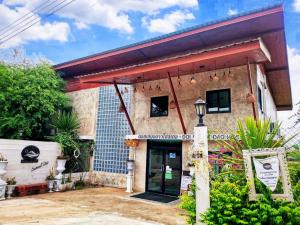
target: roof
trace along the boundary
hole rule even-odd
[[[188,74],[200,72],[203,71],[199,68],[206,68],[206,71],[224,68],[224,64],[231,60],[230,67],[233,67],[247,64],[248,59],[253,63],[258,63],[267,62],[271,60],[270,54],[260,38],[253,39],[240,41],[198,50],[193,50],[169,56],[165,56],[160,58],[117,68],[113,68],[99,72],[77,76],[82,83],[89,83],[112,84],[116,81],[120,84],[131,84],[159,79],[167,78],[167,72],[171,72],[176,71],[175,73],[171,73],[171,76],[178,76],[177,70],[180,66],[180,76],[184,75],[183,70]],[[224,55],[225,50],[231,50],[235,49],[231,56],[228,54]],[[211,53],[214,52],[214,55],[210,58],[207,56],[201,58],[205,59],[200,61],[200,57]],[[144,68],[142,73],[143,75],[143,79],[141,79],[141,71],[134,72],[134,70],[139,68]],[[176,60],[175,66],[165,66],[164,63],[170,63],[173,65]],[[240,49],[244,47],[245,51],[236,52],[237,47]],[[221,52],[220,57],[217,56],[216,52]],[[193,61],[187,60],[187,59],[194,57]],[[235,57],[234,61],[232,58],[229,60],[230,57]],[[217,59],[217,64],[215,65],[216,57]],[[153,69],[155,65],[159,66]],[[249,48],[250,44],[253,48]],[[149,69],[145,69],[148,65]],[[193,56],[199,56],[197,58]]]
[[[65,78],[76,77],[84,75],[102,73],[106,71],[154,61],[163,57],[168,57],[176,55],[196,49],[202,49],[231,42],[261,37],[267,48],[270,52],[272,58],[271,62],[265,63],[265,67],[269,84],[277,109],[282,110],[291,109],[292,105],[291,89],[290,84],[284,26],[284,18],[282,5],[273,5],[273,6],[241,14],[231,17],[192,27],[168,34],[119,48],[56,65],[53,67]]]

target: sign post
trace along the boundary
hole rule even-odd
[[[194,144],[193,149],[192,156],[195,166],[195,170],[196,192],[196,225],[203,225],[205,224],[200,222],[200,214],[205,213],[210,206],[210,199],[209,194],[210,196],[209,185],[209,178],[208,155],[208,143],[207,126],[194,127]]]

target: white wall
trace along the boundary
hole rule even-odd
[[[257,106],[258,114],[260,119],[266,119],[271,118],[272,123],[273,122],[277,121],[277,110],[272,96],[266,80],[266,77],[262,72],[259,66],[257,66],[257,89],[259,86],[262,92],[263,100],[263,110],[261,111],[258,104],[258,89],[256,90],[257,96],[256,95],[257,101]]]
[[[59,156],[61,152],[59,144],[54,142],[27,141],[21,140],[16,140],[0,139],[0,153],[8,160],[7,173],[4,178],[11,177],[16,177],[17,185],[24,184],[31,184],[45,182],[45,179],[49,173],[50,168],[54,168],[55,172],[56,164],[56,160],[57,156]],[[37,163],[21,163],[22,158],[21,153],[24,148],[29,145],[33,145],[39,148],[40,152]],[[41,166],[33,171],[31,171],[35,168]]]

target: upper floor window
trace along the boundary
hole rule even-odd
[[[151,106],[150,117],[157,117],[168,116],[168,96],[163,96],[159,97],[152,97],[151,100]]]
[[[263,97],[261,88],[258,86],[258,105],[260,110],[263,111]]]
[[[223,89],[225,90],[221,90],[207,91],[206,93],[207,109],[207,113],[222,113],[231,112],[231,104],[230,89]]]

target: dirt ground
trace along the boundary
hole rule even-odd
[[[92,225],[96,224],[103,225],[118,224],[127,225],[150,225],[152,224],[181,225],[185,224],[182,211],[178,209],[176,204],[161,204],[132,198],[121,189],[103,187],[99,188],[91,188],[82,190],[59,193],[51,193],[13,199],[4,201],[0,201],[0,225],[23,225],[27,224],[58,225],[81,225],[85,224]]]

